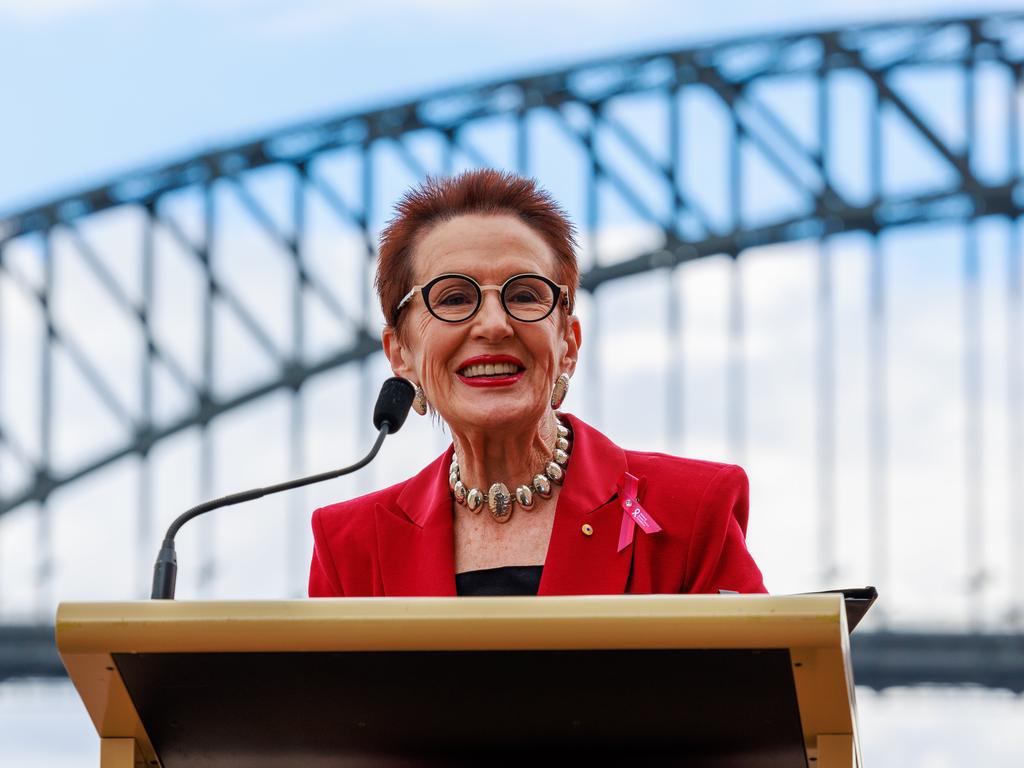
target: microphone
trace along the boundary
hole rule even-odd
[[[414,397],[414,388],[407,380],[394,376],[383,383],[373,412],[373,424],[379,433],[368,454],[358,462],[347,467],[273,485],[241,492],[205,502],[186,511],[172,522],[166,533],[155,563],[151,595],[151,599],[174,599],[177,565],[174,538],[184,524],[197,516],[222,507],[238,504],[272,494],[336,478],[353,472],[369,464],[380,450],[385,437],[398,431],[405,422]]]
[[[397,377],[391,377],[384,382],[375,405],[372,421],[375,428],[380,430],[387,424],[389,435],[397,432],[405,422],[415,395],[414,387],[407,380]]]

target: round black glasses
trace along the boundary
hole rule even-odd
[[[557,284],[545,277],[534,274],[523,274],[512,276],[501,285],[482,285],[472,278],[461,274],[443,274],[422,285],[413,286],[396,307],[393,318],[396,322],[400,311],[419,291],[422,295],[425,305],[430,313],[439,320],[452,323],[462,322],[471,319],[480,309],[484,290],[498,290],[501,305],[509,316],[520,322],[537,322],[549,316],[558,304],[560,296],[563,304],[569,312],[568,286]]]

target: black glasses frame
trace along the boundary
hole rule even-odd
[[[482,306],[483,292],[487,290],[498,290],[500,304],[507,315],[516,322],[529,323],[539,322],[547,318],[561,302],[568,312],[572,312],[569,301],[569,286],[555,283],[547,277],[534,273],[524,273],[513,275],[500,285],[483,285],[470,276],[459,273],[444,273],[423,284],[414,285],[398,304],[394,312],[393,324],[395,323],[402,308],[419,292],[429,313],[438,320],[448,323],[461,323],[472,319],[479,311]],[[442,317],[433,311],[429,299],[430,290],[439,282],[451,278],[460,278],[466,280],[474,286],[477,294],[476,308],[464,318],[456,320]],[[517,317],[510,311],[505,298],[505,291],[512,282],[524,278],[539,279],[553,290],[553,298],[551,306],[543,316],[528,320]]]

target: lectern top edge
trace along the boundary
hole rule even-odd
[[[57,612],[57,644],[62,654],[105,652],[171,652],[176,650],[254,652],[270,649],[300,651],[391,650],[506,650],[557,647],[563,637],[567,647],[608,648],[624,647],[669,648],[703,647],[752,648],[825,647],[839,644],[845,628],[841,595],[773,596],[654,596],[511,598],[439,598],[333,599],[273,601],[62,603]],[[472,620],[479,629],[470,638],[452,630]]]

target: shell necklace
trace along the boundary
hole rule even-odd
[[[516,501],[525,511],[534,507],[534,493],[545,499],[551,497],[552,483],[559,484],[563,481],[571,450],[569,429],[556,416],[556,437],[551,459],[547,463],[542,472],[535,475],[531,483],[517,486],[513,497],[506,485],[500,482],[493,483],[486,493],[477,488],[469,488],[460,480],[460,471],[456,454],[453,454],[449,475],[449,485],[456,501],[460,504],[466,506],[475,513],[479,513],[486,503],[494,519],[500,523],[507,522],[511,517],[513,506]]]

